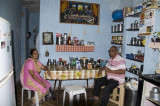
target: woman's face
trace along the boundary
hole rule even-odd
[[[39,55],[37,50],[34,50],[31,56],[33,59],[38,59]]]

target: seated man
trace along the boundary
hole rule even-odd
[[[125,68],[125,63],[124,59],[120,56],[118,54],[117,48],[116,46],[112,46],[109,51],[109,54],[111,58],[109,60],[105,67],[99,69],[98,75],[101,75],[103,70],[105,70],[107,74],[107,76],[100,78],[96,80],[95,85],[93,89],[93,93],[92,91],[93,97],[89,99],[94,100],[99,100],[99,94],[102,86],[105,86],[103,93],[103,95],[100,106],[107,106],[108,100],[109,102],[110,94],[112,93],[113,89],[117,87],[119,84],[123,84],[125,80],[125,72],[126,66]]]

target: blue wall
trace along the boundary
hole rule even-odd
[[[102,1],[92,0],[92,4],[93,3],[97,3],[100,4],[100,25],[94,25],[74,24],[69,24],[59,23],[60,0],[49,1],[51,0],[41,0],[40,4],[40,32],[39,36],[41,48],[40,49],[40,60],[45,64],[47,63],[48,57],[45,57],[45,51],[48,50],[50,54],[49,58],[53,59],[57,59],[61,57],[62,57],[62,59],[68,60],[69,58],[69,56],[76,57],[80,57],[85,56],[89,58],[92,57],[96,60],[99,57],[103,59],[108,59],[109,57],[107,52],[110,46],[108,42],[110,42],[111,38],[108,33],[110,32],[111,23],[112,19],[111,15],[113,10],[117,9],[119,6],[119,2],[116,1],[118,0],[100,0]],[[78,52],[72,53],[74,52],[55,52],[56,33],[63,33],[61,34],[68,33],[68,35],[71,31],[72,30],[72,32],[71,37],[75,36],[80,39],[84,39],[86,45],[87,41],[91,41],[95,42],[95,52],[88,52],[84,53]],[[42,32],[47,32],[45,31],[53,32],[54,41],[54,45],[42,45]],[[91,2],[90,0],[80,0],[83,2]],[[84,35],[84,30],[86,31],[86,35]],[[98,34],[98,26],[100,31]],[[72,29],[71,28],[72,25]]]
[[[76,24],[72,24],[72,29],[71,28],[71,24],[69,24],[59,23],[59,22],[60,0],[41,0],[40,3],[40,31],[39,35],[40,47],[40,52],[39,50],[40,56],[40,61],[45,65],[46,65],[48,58],[53,59],[57,59],[57,60],[61,57],[63,59],[68,61],[69,57],[70,56],[79,58],[84,56],[89,58],[93,57],[96,61],[98,57],[99,58],[104,59],[109,59],[108,50],[110,47],[111,36],[109,36],[110,31],[111,29],[112,15],[112,11],[119,8],[119,1],[117,0],[81,0],[81,2],[87,2],[100,4],[100,25],[90,25]],[[78,52],[57,52],[55,51],[56,33],[63,33],[61,34],[68,33],[68,35],[71,31],[72,30],[72,32],[71,37],[75,36],[80,39],[84,39],[86,45],[87,41],[91,41],[95,42],[95,51],[93,52],[88,52],[84,53]],[[42,33],[47,31],[49,32],[53,32],[54,41],[54,45],[42,45]],[[50,57],[45,57],[45,51],[48,50],[50,55],[48,56]],[[86,31],[86,35],[84,35],[84,30]],[[99,34],[98,31],[98,26],[99,28]]]
[[[15,64],[14,67],[16,80],[20,79],[19,78],[19,74],[21,70],[21,41],[20,43],[21,39],[21,0],[0,0],[0,17],[1,17],[5,19],[11,23],[11,31],[12,29],[14,34],[13,36],[14,46],[13,44],[14,48],[14,60],[13,60]]]
[[[34,41],[34,37],[38,34],[34,32],[33,33],[33,28],[34,29],[38,28],[36,29],[39,30],[39,13],[37,12],[30,12],[29,15],[29,32],[31,32],[32,34],[30,38],[29,39],[29,49],[34,48],[35,48]]]
[[[21,68],[24,63],[25,60],[27,60],[25,59],[29,57],[29,38],[28,40],[26,36],[29,29],[29,21],[28,23],[29,19],[29,12],[26,7],[23,7],[22,5],[22,10],[21,25]]]

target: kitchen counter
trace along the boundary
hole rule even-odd
[[[160,75],[156,74],[147,74],[145,75],[140,76],[140,79],[141,77],[144,81],[143,88],[142,98],[141,102],[141,106],[153,106],[158,105],[159,106],[160,105],[160,101],[157,101],[151,98],[150,95],[150,91],[151,91],[153,87],[160,87]]]
[[[142,78],[142,79],[147,81],[155,85],[156,86],[160,86],[160,75],[156,74],[145,74],[147,75],[143,75],[139,77]]]

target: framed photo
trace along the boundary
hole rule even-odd
[[[61,0],[60,5],[60,23],[67,23],[82,24],[98,25],[99,25],[100,13],[100,6],[99,4],[91,3],[84,2],[72,1],[67,1]]]
[[[53,44],[53,33],[51,32],[43,32],[43,45],[48,45]]]

